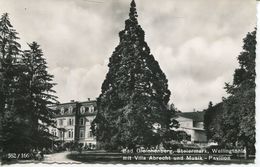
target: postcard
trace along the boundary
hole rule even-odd
[[[51,164],[55,163],[84,164],[170,164],[186,165],[201,164],[206,165],[255,164],[256,152],[256,91],[257,1],[253,0],[192,0],[123,0],[0,0],[0,152],[2,165],[19,164]]]

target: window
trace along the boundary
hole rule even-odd
[[[85,107],[83,106],[81,106],[80,110],[81,114],[84,114],[85,112]]]
[[[73,138],[73,130],[72,129],[68,131],[68,138]]]
[[[62,138],[63,136],[63,135],[62,131],[59,131],[59,137]]]
[[[93,134],[92,131],[89,131],[89,137],[92,138],[93,138]]]
[[[84,138],[84,129],[80,129],[80,138]]]
[[[71,105],[68,110],[68,113],[71,114],[72,114],[73,110],[73,107]]]
[[[74,122],[72,118],[69,118],[68,120],[68,124],[69,126],[73,125],[73,121]]]
[[[59,119],[59,125],[62,126],[63,124],[63,120],[61,119]]]
[[[80,118],[80,125],[84,125],[84,118]]]
[[[64,108],[63,106],[60,110],[60,114],[63,115],[64,113]]]
[[[94,112],[94,106],[90,106],[89,111],[90,113]]]
[[[52,129],[52,134],[53,136],[57,136],[56,129]]]

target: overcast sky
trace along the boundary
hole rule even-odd
[[[169,88],[172,94],[170,101],[174,103],[177,108],[184,112],[203,109],[207,107],[209,101],[213,101],[214,104],[220,102],[222,97],[226,96],[223,82],[231,82],[234,70],[238,65],[236,58],[241,50],[242,40],[248,32],[253,30],[256,25],[256,0],[136,0],[139,22],[146,34],[146,40],[154,56],[169,80]],[[101,91],[101,85],[108,70],[108,60],[119,41],[118,33],[124,28],[124,22],[128,17],[130,0],[0,0],[0,11],[9,13],[12,24],[19,34],[22,49],[27,49],[26,44],[36,40],[41,46],[48,63],[50,73],[55,76],[54,81],[58,84],[55,88],[60,102],[67,102],[73,99],[81,101],[98,97]]]

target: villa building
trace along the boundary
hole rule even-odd
[[[72,102],[59,104],[51,108],[58,110],[58,114],[55,116],[56,128],[52,127],[49,127],[49,131],[55,136],[57,141],[61,141],[64,143],[75,141],[79,143],[82,143],[85,147],[86,145],[90,147],[97,145],[96,144],[96,140],[91,131],[90,126],[91,128],[91,123],[94,119],[97,113],[96,101],[88,99],[88,101],[81,102],[73,101],[74,100],[70,101]]]
[[[94,147],[96,146],[96,139],[93,135],[91,131],[91,123],[94,119],[97,113],[97,107],[96,100],[92,100],[88,99],[87,101],[81,102],[73,101],[66,103],[59,104],[51,108],[58,110],[58,114],[55,116],[56,128],[52,127],[49,127],[49,131],[56,137],[56,141],[60,141],[63,143],[73,142],[77,142],[83,144],[83,146]],[[200,143],[207,142],[207,138],[205,132],[203,124],[204,116],[204,112],[181,112],[183,113],[178,113],[178,117],[176,119],[179,123],[180,127],[176,130],[180,131],[184,131],[191,136],[191,143]]]
[[[187,134],[191,136],[191,142],[194,143],[203,143],[207,142],[207,139],[204,127],[204,112],[196,111],[192,112],[186,112],[178,113],[178,117],[176,119],[179,123],[180,126],[179,127],[177,130],[181,131],[185,131]]]

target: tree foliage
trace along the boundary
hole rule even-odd
[[[50,75],[47,70],[47,65],[46,61],[43,56],[43,53],[39,45],[35,42],[30,43],[32,44],[28,44],[30,50],[24,50],[21,61],[24,71],[22,76],[20,80],[21,94],[24,95],[19,105],[23,105],[21,116],[27,120],[27,125],[29,126],[27,130],[28,132],[30,129],[30,134],[31,146],[34,147],[46,146],[50,140],[50,135],[48,131],[48,126],[53,126],[54,122],[53,117],[55,113],[49,106],[57,102],[56,98],[57,98],[54,94],[53,86],[56,85],[52,82],[53,78],[53,75]]]
[[[224,115],[225,119],[223,122],[223,141],[228,141],[233,143],[238,142],[245,146],[254,151],[255,137],[255,85],[256,87],[255,80],[256,74],[255,70],[256,46],[256,30],[247,34],[244,40],[243,50],[238,57],[239,67],[235,71],[234,75],[233,84],[226,84],[226,90],[230,95],[228,98],[224,99],[224,108],[225,106]]]
[[[5,152],[21,152],[28,151],[32,148],[44,146],[50,142],[50,135],[46,128],[51,125],[53,125],[52,118],[54,111],[47,107],[51,104],[56,103],[56,97],[51,94],[55,93],[52,89],[54,85],[52,82],[53,76],[47,73],[47,64],[43,56],[42,50],[40,49],[38,44],[35,42],[29,45],[30,50],[22,51],[20,49],[20,44],[16,41],[18,40],[17,33],[10,23],[8,14],[3,14],[0,20],[0,89],[0,116],[1,116],[0,120],[1,124],[0,135],[1,146]]]
[[[145,41],[145,34],[138,22],[137,18],[136,5],[132,0],[129,17],[125,22],[125,29],[119,32],[120,42],[113,53],[108,64],[109,70],[102,85],[102,92],[99,97],[97,102],[98,106],[98,113],[93,125],[97,126],[92,128],[95,132],[98,142],[105,147],[109,149],[115,149],[120,146],[133,148],[139,145],[146,146],[156,145],[167,130],[176,125],[173,119],[175,112],[174,110],[168,110],[167,105],[170,96],[170,92],[168,89],[168,82],[158,63],[150,52],[150,49]],[[159,130],[155,132],[154,129],[155,124],[160,126]]]
[[[20,44],[16,41],[20,38],[16,35],[18,34],[15,30],[11,24],[7,13],[4,13],[0,19],[0,129],[0,147],[5,145],[4,141],[8,140],[8,138],[12,138],[16,132],[17,120],[14,104],[17,93],[18,87],[16,82],[20,74],[19,65],[18,67],[17,61],[19,57],[20,53]]]
[[[223,118],[223,102],[219,103],[215,105],[214,106],[212,102],[209,102],[208,108],[205,110],[204,121],[204,126],[207,137],[207,139],[212,141],[219,142],[222,140],[222,130],[221,126]]]
[[[224,145],[241,145],[247,147],[250,152],[254,154],[255,148],[254,146],[255,142],[255,79],[256,75],[255,68],[255,61],[256,55],[255,51],[256,47],[256,29],[255,31],[248,33],[244,40],[243,50],[238,57],[239,67],[235,70],[232,84],[226,83],[225,86],[226,92],[230,95],[226,98],[223,98],[223,102],[207,109],[205,117],[205,127],[209,138],[214,140]]]

